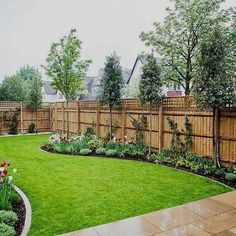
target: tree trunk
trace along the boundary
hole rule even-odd
[[[66,100],[66,105],[67,119],[67,124],[66,122],[67,126],[67,130],[66,132],[67,136],[67,140],[69,137],[69,107],[68,100]]]
[[[38,125],[37,112],[37,108],[36,110],[36,135],[38,132]]]
[[[186,86],[185,89],[185,96],[189,96],[190,94],[190,82],[188,81],[186,81],[185,86]]]
[[[220,148],[219,131],[219,122],[220,112],[218,108],[213,108],[213,142],[214,162],[216,166],[220,168],[221,167],[220,162]]]
[[[112,107],[109,103],[109,137],[111,141],[112,139],[112,124],[113,126],[112,121]]]
[[[151,154],[151,145],[152,131],[152,107],[150,103],[149,114],[149,157]]]

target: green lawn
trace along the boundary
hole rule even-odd
[[[32,224],[30,235],[55,235],[109,222],[185,203],[229,191],[229,188],[201,177],[169,168],[146,163],[105,158],[79,157],[47,153],[40,150],[39,146],[44,143],[48,139],[48,135],[40,135],[36,136],[20,136],[16,137],[0,138],[0,154],[3,160],[6,156],[18,170],[16,183],[28,196],[32,206],[33,214]]]

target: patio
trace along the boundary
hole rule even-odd
[[[122,236],[126,235],[145,236],[149,235],[152,236],[185,236],[208,236],[212,235],[223,236],[231,236],[236,235],[236,191],[232,191],[227,193],[194,202],[171,208],[154,212],[140,216],[127,219],[86,229],[62,235],[64,236]]]

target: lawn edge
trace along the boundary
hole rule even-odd
[[[25,218],[24,225],[21,235],[22,236],[27,236],[27,235],[29,232],[31,224],[32,218],[32,210],[29,199],[28,198],[22,190],[18,187],[14,185],[14,188],[15,190],[21,197],[25,206],[26,212]]]

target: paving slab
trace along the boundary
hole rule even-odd
[[[174,207],[142,215],[102,225],[65,234],[62,236],[213,236],[236,236],[236,191],[231,192],[227,193],[201,200],[179,206]]]

